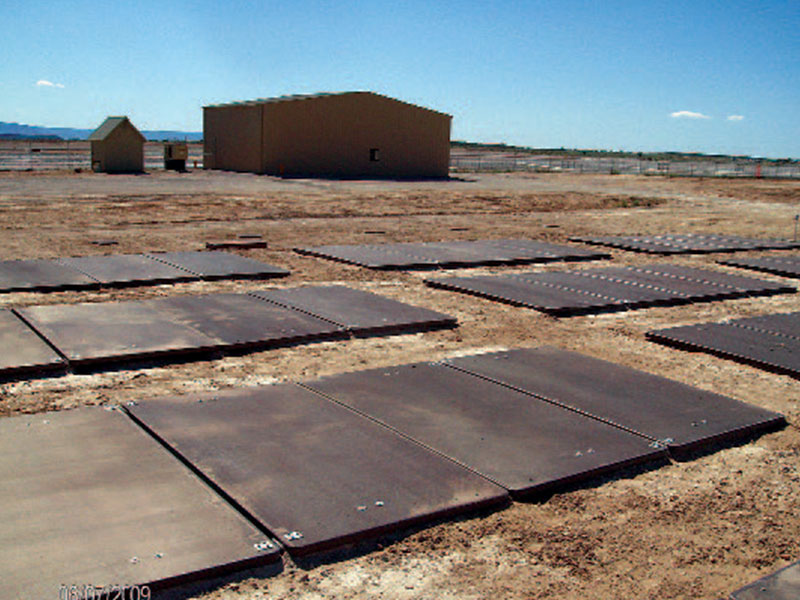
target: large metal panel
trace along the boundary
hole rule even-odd
[[[183,270],[207,280],[222,279],[242,279],[246,278],[261,279],[289,276],[289,272],[285,270],[262,262],[227,252],[215,251],[203,252],[195,251],[179,252],[155,253],[146,255],[150,258]]]
[[[307,382],[303,384],[377,420],[490,478],[518,496],[557,489],[568,483],[580,481],[636,463],[664,458],[666,451],[654,448],[651,441],[574,412],[441,364],[419,363],[410,365],[348,373]]]
[[[0,380],[32,372],[42,372],[63,371],[66,365],[65,361],[28,326],[9,310],[1,309],[0,314]]]
[[[108,255],[104,256],[71,257],[58,259],[61,263],[87,275],[105,286],[122,286],[196,280],[198,276],[189,272],[150,258],[146,255]]]
[[[457,326],[457,321],[453,317],[427,309],[410,305],[378,295],[342,286],[333,285],[329,286],[312,286],[284,289],[265,290],[251,293],[256,297],[271,302],[308,313],[336,324],[349,330],[353,335],[360,336],[423,330]]]
[[[529,239],[503,239],[499,240],[488,240],[484,242],[491,247],[495,247],[507,251],[512,251],[518,255],[515,260],[529,262],[564,260],[564,261],[605,259],[611,257],[608,253],[561,244],[555,244]]]
[[[249,294],[223,294],[183,296],[148,301],[144,303],[172,321],[180,323],[214,339],[220,340],[232,349],[269,345],[283,345],[347,337],[346,331],[334,324],[301,312],[266,302]]]
[[[86,289],[100,286],[98,282],[84,274],[59,263],[55,260],[45,259],[35,259],[31,260],[16,260],[0,261],[0,292],[25,291],[38,291],[62,289]]]
[[[794,288],[773,282],[675,265],[647,265],[642,267],[590,269],[565,272],[559,271],[520,273],[512,275],[465,278],[445,278],[425,281],[428,285],[477,295],[560,315],[629,309],[661,305],[674,305],[694,301],[788,292],[794,292]]]
[[[800,243],[782,240],[741,238],[736,236],[708,234],[663,234],[648,236],[616,236],[574,237],[570,240],[620,248],[633,251],[664,254],[701,253],[763,249],[778,249],[800,247]]]
[[[229,506],[206,485],[122,413],[98,408],[77,410],[0,419],[0,598],[7,600],[71,597],[60,587],[75,585],[82,593],[88,584],[100,588],[117,584],[161,586],[206,575],[273,562],[279,558],[277,546]]]
[[[429,262],[437,267],[448,268],[476,266],[486,264],[495,264],[502,261],[495,252],[487,252],[473,242],[431,242],[427,243],[403,243],[390,245],[390,251],[410,258],[421,259],[421,263]]]
[[[775,314],[734,320],[728,322],[733,325],[764,331],[772,334],[800,339],[800,312]]]
[[[800,596],[800,562],[796,562],[736,591],[731,596],[731,600],[797,600]]]
[[[572,241],[575,241],[627,250],[653,254],[673,254],[685,252],[681,249],[668,247],[662,243],[653,239],[653,236],[591,236],[589,237],[579,236],[568,238]]]
[[[754,278],[735,275],[724,272],[689,267],[681,265],[667,264],[649,265],[636,268],[648,273],[652,273],[670,278],[701,282],[714,285],[744,295],[759,295],[794,292],[795,288],[781,283]]]
[[[325,246],[313,248],[295,248],[297,252],[378,269],[443,268],[553,261],[558,260],[579,260],[607,258],[607,254],[583,249],[524,239],[404,243],[344,246]]]
[[[485,479],[370,420],[297,385],[284,384],[197,397],[166,398],[141,403],[128,409],[132,415],[232,498],[239,505],[278,537],[291,553],[304,554],[428,520],[506,501],[506,491]]]
[[[18,309],[17,312],[65,356],[72,366],[89,365],[126,359],[149,358],[167,354],[176,354],[201,352],[224,345],[223,341],[205,335],[162,314],[148,302],[130,301],[126,302],[91,303],[36,306]]]
[[[769,370],[800,377],[800,339],[773,334],[766,331],[739,326],[729,323],[709,323],[647,332],[648,339],[684,349],[699,350]]]
[[[732,438],[785,423],[781,415],[717,394],[701,390],[675,381],[579,354],[549,347],[541,347],[448,359],[445,363],[578,411],[660,441],[678,456],[691,449],[705,445],[714,440]]]
[[[727,260],[719,261],[721,264],[771,273],[786,277],[800,278],[800,255],[783,255],[781,256],[766,256],[754,258],[731,259]]]
[[[614,303],[629,308],[657,305],[667,305],[679,303],[686,300],[679,294],[665,289],[638,285],[633,278],[623,281],[606,278],[597,275],[595,269],[585,271],[533,273],[526,273],[518,275],[522,279],[549,284],[564,288],[605,298],[614,299]]]
[[[373,244],[371,245],[335,245],[312,248],[306,247],[295,248],[294,250],[299,253],[375,269],[397,269],[432,268],[436,266],[436,261],[398,252],[392,249],[397,245],[387,244]]]
[[[594,271],[604,277],[634,280],[640,285],[650,286],[671,291],[682,296],[688,301],[715,300],[738,297],[742,293],[737,289],[719,286],[709,282],[683,278],[673,277],[649,270],[648,265],[638,267],[620,267]]]
[[[426,279],[425,283],[430,286],[457,292],[465,293],[517,306],[523,306],[559,316],[593,312],[617,306],[618,302],[614,299],[579,292],[515,276],[478,276],[476,277],[455,277],[435,279]]]

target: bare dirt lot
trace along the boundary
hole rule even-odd
[[[204,241],[261,233],[270,247],[242,253],[291,270],[291,276],[278,282],[208,282],[89,292],[0,294],[0,307],[150,297],[327,282],[341,283],[455,315],[461,325],[454,330],[309,345],[214,360],[143,369],[0,384],[1,416],[259,384],[444,357],[465,353],[548,343],[658,374],[783,413],[790,426],[751,442],[649,472],[633,473],[530,503],[515,503],[505,510],[451,521],[385,539],[327,561],[297,565],[287,559],[283,572],[271,578],[255,572],[216,585],[211,591],[185,591],[189,597],[230,600],[242,598],[496,598],[611,599],[720,598],[744,584],[800,558],[800,381],[713,357],[675,350],[645,341],[644,333],[652,328],[800,309],[800,295],[787,295],[562,319],[422,285],[431,272],[377,272],[296,254],[290,249],[299,245],[526,237],[562,242],[574,234],[706,232],[791,238],[800,195],[800,181],[670,179],[655,177],[546,174],[462,175],[448,182],[404,182],[292,180],[218,172],[165,173],[157,171],[140,177],[66,173],[0,173],[0,259],[203,248]],[[614,264],[670,262],[738,272],[714,263],[727,254],[664,259],[611,250]],[[532,267],[544,270],[592,268],[603,262]],[[458,270],[463,275],[521,270],[499,267]],[[97,247],[92,240],[117,240],[117,246]]]

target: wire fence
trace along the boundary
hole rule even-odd
[[[753,160],[669,160],[657,161],[648,159],[630,158],[582,157],[572,158],[526,155],[475,154],[451,155],[451,170],[458,172],[515,172],[522,171],[546,173],[566,172],[571,173],[626,174],[695,177],[738,177],[796,179],[800,178],[800,162],[761,162]]]
[[[91,148],[89,141],[61,141],[57,142],[41,141],[27,141],[5,140],[0,143],[0,170],[13,171],[78,170],[91,170]],[[163,142],[147,142],[144,149],[145,170],[164,169],[164,157]],[[202,144],[188,144],[187,168],[202,168]]]
[[[737,177],[791,179],[800,179],[800,161],[762,162],[750,159],[659,160],[631,157],[561,157],[493,152],[466,152],[455,149],[451,155],[451,172],[511,172],[625,174],[694,177]],[[89,141],[1,140],[0,145],[0,170],[26,171],[53,170],[91,170],[91,150]],[[145,146],[145,170],[164,169],[163,142],[147,142]],[[203,143],[188,143],[187,168],[203,168]]]

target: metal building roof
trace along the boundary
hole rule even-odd
[[[141,136],[144,141],[145,137],[138,130],[130,121],[126,116],[113,116],[107,118],[96,130],[89,135],[88,140],[93,141],[98,141],[106,139],[116,128],[126,122]]]
[[[356,94],[368,95],[387,99],[419,109],[431,112],[452,118],[452,116],[446,113],[425,107],[373,92],[369,91],[345,91],[343,92],[323,92],[311,94],[298,94],[256,99],[226,103],[215,104],[204,106],[204,108],[215,108],[258,105],[282,102],[288,102],[323,98],[333,96],[355,95]]]

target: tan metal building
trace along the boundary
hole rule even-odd
[[[145,138],[126,116],[122,116],[109,117],[87,138],[91,143],[91,158],[93,171],[110,173],[139,172],[144,172],[144,148]]]
[[[446,114],[371,92],[344,92],[279,97],[204,107],[204,168],[290,176],[366,177],[390,178],[447,177],[449,169],[451,116]]]

